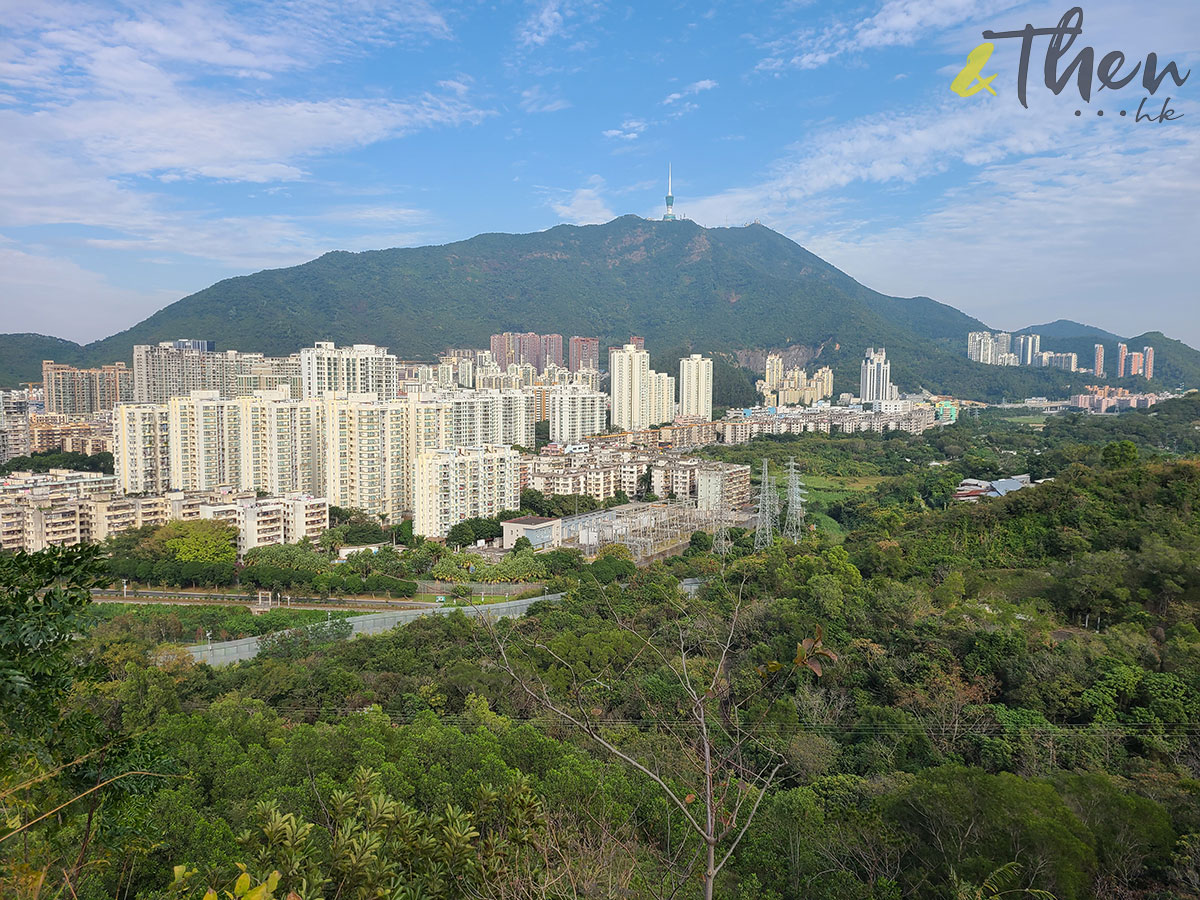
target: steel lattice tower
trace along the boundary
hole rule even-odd
[[[728,553],[731,548],[726,500],[725,480],[722,476],[718,491],[717,506],[713,513],[713,551],[723,557]]]
[[[805,521],[804,502],[808,493],[800,477],[795,465],[795,458],[791,457],[788,464],[787,503],[786,519],[783,528],[783,534],[784,538],[794,543],[802,539],[805,532]]]
[[[754,546],[756,550],[768,549],[773,542],[775,528],[777,523],[778,506],[779,502],[773,476],[768,474],[768,460],[764,458],[762,462],[762,472],[756,520],[756,529]]]

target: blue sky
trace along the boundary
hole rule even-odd
[[[710,227],[761,219],[881,292],[934,297],[1007,329],[1066,316],[1130,335],[1156,328],[1200,346],[1195,250],[1200,235],[1200,70],[1178,89],[1168,79],[1149,108],[1169,96],[1181,119],[1165,124],[1134,123],[1141,82],[1082,101],[1072,86],[1056,97],[1040,81],[1045,39],[1035,42],[1027,110],[1016,99],[1017,42],[1000,42],[984,73],[997,73],[998,96],[957,97],[948,86],[985,30],[1054,25],[1070,4],[961,0],[624,4],[562,0],[485,4],[304,0],[269,3],[141,2],[118,4],[0,1],[0,331],[35,331],[83,341],[103,337],[222,277],[305,261],[326,252],[449,242],[487,231],[534,231],[562,222],[596,223],[620,214],[661,215],[667,163],[674,164],[676,210]],[[1082,45],[1126,52],[1129,67],[1152,51],[1189,69],[1200,61],[1200,3],[1190,0],[1137,4],[1107,0],[1085,4]]]

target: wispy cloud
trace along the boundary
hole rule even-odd
[[[544,0],[520,26],[517,35],[520,47],[540,47],[562,32],[564,27],[564,17],[560,0]]]
[[[600,175],[592,175],[586,181],[584,185],[572,191],[563,199],[552,199],[549,204],[554,211],[562,220],[574,224],[597,224],[609,221],[616,216],[603,196],[606,188],[605,180]]]
[[[607,138],[623,140],[627,141],[637,139],[645,130],[647,126],[647,122],[637,119],[627,119],[621,123],[619,128],[608,129],[602,132],[603,136]]]
[[[523,91],[521,95],[520,105],[521,109],[528,113],[544,113],[560,111],[571,107],[571,103],[560,95],[550,92],[539,84]]]
[[[718,86],[718,82],[711,79],[704,79],[692,83],[680,91],[671,93],[662,101],[664,105],[671,105],[688,96],[694,95],[702,92],[714,89]]]
[[[864,18],[836,20],[820,29],[805,28],[787,37],[768,44],[769,55],[758,63],[757,68],[762,71],[777,71],[783,69],[816,69],[841,56],[886,47],[911,45],[923,37],[957,26],[985,15],[991,17],[1028,0],[1015,0],[887,0],[876,13]]]

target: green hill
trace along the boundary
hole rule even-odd
[[[448,245],[354,253],[332,252],[302,265],[225,280],[172,304],[132,328],[80,349],[72,360],[58,341],[55,359],[92,363],[131,358],[132,345],[184,337],[212,339],[220,346],[283,355],[320,339],[383,344],[402,357],[429,359],[447,346],[485,346],[490,333],[514,329],[600,336],[603,346],[622,342],[631,333],[644,336],[656,367],[674,368],[666,349],[713,352],[803,345],[818,351],[817,362],[835,368],[835,391],[856,390],[860,355],[867,346],[886,346],[898,385],[983,399],[1065,394],[1084,380],[1068,373],[980,366],[965,359],[965,334],[986,325],[954,308],[925,297],[895,298],[869,289],[785,237],[762,226],[705,229],[689,221],[658,222],[627,215],[601,226],[560,226],[530,235],[486,234]],[[1,367],[9,380],[37,379],[42,351],[31,345],[46,338],[9,338],[16,351]],[[722,380],[735,388],[716,402],[743,402],[751,374],[737,371]],[[1189,355],[1200,373],[1200,354],[1179,344],[1177,353]]]

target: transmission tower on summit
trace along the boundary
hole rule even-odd
[[[776,491],[774,477],[768,474],[768,460],[764,458],[762,462],[762,472],[760,486],[760,492],[756,517],[756,529],[754,545],[756,550],[768,549],[773,542],[775,528],[777,524],[779,499]]]
[[[673,211],[673,206],[674,198],[671,184],[672,180],[671,175],[671,165],[669,162],[668,173],[668,190],[665,199],[666,210],[662,221],[675,221],[676,217]]]
[[[785,539],[795,543],[802,539],[805,532],[805,518],[804,505],[807,492],[796,468],[795,458],[791,457],[788,462],[787,503],[787,511],[782,533]]]

